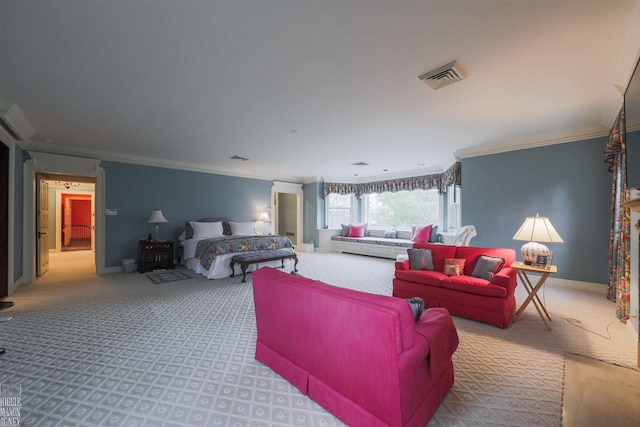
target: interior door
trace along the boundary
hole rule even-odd
[[[10,151],[9,147],[0,140],[0,298],[7,296],[9,291],[9,281],[14,279],[9,277],[9,221],[8,217],[9,213],[9,165]]]
[[[68,246],[71,242],[72,234],[73,231],[72,226],[72,201],[70,197],[65,197],[64,200],[63,226],[63,231],[64,239],[63,244]]]
[[[49,269],[49,221],[48,198],[48,183],[41,178],[38,179],[39,187],[38,195],[36,199],[37,222],[36,227],[36,254],[37,258],[36,267],[36,276],[43,276]]]

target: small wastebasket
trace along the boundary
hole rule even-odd
[[[135,271],[135,259],[131,258],[125,258],[121,260],[122,262],[123,273],[131,273]]]

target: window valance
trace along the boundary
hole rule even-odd
[[[355,194],[358,199],[364,194],[418,190],[422,190],[437,189],[440,194],[445,194],[449,186],[454,185],[461,186],[461,162],[457,162],[443,173],[379,181],[364,183],[332,183],[324,182],[323,187],[322,195],[324,199],[329,194],[334,193],[343,195],[348,194]]]

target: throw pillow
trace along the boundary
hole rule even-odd
[[[466,260],[464,259],[449,258],[445,258],[444,263],[444,273],[448,276],[456,276],[463,275],[464,271],[464,267]]]
[[[433,261],[431,250],[427,249],[407,249],[408,254],[409,258],[410,270],[434,270]]]
[[[416,230],[416,231],[411,240],[414,242],[429,242],[430,236],[431,236],[432,224],[430,224],[425,226],[419,227]]]
[[[347,237],[364,237],[364,233],[366,225],[365,224],[359,225],[350,224],[349,227],[349,233]]]
[[[426,307],[424,301],[419,297],[414,297],[406,299],[406,300],[410,306],[416,322],[419,320],[422,314],[426,309]]]
[[[472,273],[472,276],[482,278],[493,282],[493,276],[501,269],[505,262],[504,258],[497,257],[493,257],[485,255],[481,255],[478,260],[476,265]]]
[[[393,229],[391,230],[385,230],[383,236],[383,238],[388,238],[395,239],[397,235],[397,230]]]
[[[437,225],[433,225],[430,236],[429,241],[430,243],[434,243],[438,242],[438,237],[439,239],[438,232],[438,227]]]
[[[341,235],[344,237],[347,237],[349,234],[349,225],[341,224],[342,231]]]
[[[223,227],[222,222],[199,222],[191,221],[190,223],[193,229],[193,238],[212,238],[219,237],[223,236]]]

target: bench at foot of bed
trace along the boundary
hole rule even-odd
[[[246,283],[246,271],[249,265],[252,264],[281,260],[283,269],[284,267],[284,259],[295,259],[294,268],[294,272],[298,272],[297,267],[298,259],[296,253],[281,249],[276,250],[270,250],[254,252],[250,252],[242,254],[235,255],[231,258],[230,267],[232,272],[231,277],[234,277],[235,272],[234,267],[235,264],[240,264],[243,275],[242,283]]]

